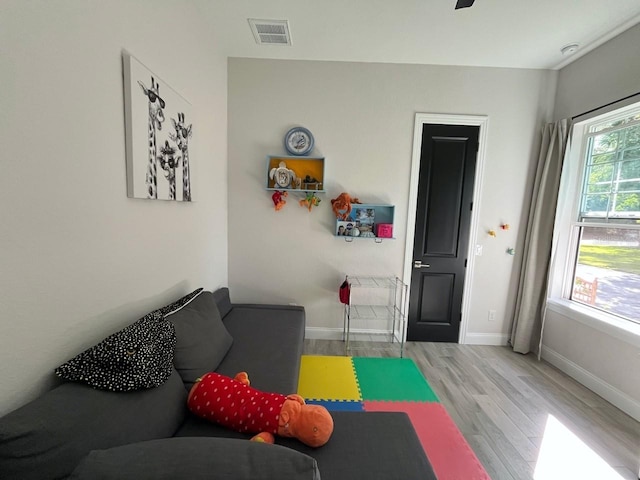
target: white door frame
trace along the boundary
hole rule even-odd
[[[462,318],[458,340],[460,344],[466,343],[472,283],[475,261],[475,251],[477,240],[481,193],[483,185],[483,177],[486,154],[489,116],[416,113],[415,120],[409,196],[403,280],[409,287],[408,291],[410,292],[411,284],[413,253],[415,230],[415,217],[417,206],[418,187],[420,168],[423,123],[454,125],[479,126],[479,146],[476,165],[473,198],[473,208],[471,218],[468,259],[465,277],[462,304]]]

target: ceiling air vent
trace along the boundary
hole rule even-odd
[[[268,20],[248,19],[252,32],[257,43],[261,45],[291,45],[291,40],[288,22],[287,20]]]

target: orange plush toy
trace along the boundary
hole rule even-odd
[[[191,412],[198,416],[243,433],[257,433],[251,440],[274,443],[274,435],[296,438],[310,447],[320,447],[328,441],[333,431],[333,419],[324,406],[305,404],[304,399],[297,394],[285,395],[274,393],[266,393],[251,387],[246,372],[241,372],[232,378],[212,372],[204,375],[192,388],[188,397],[188,406]]]
[[[343,191],[336,199],[331,199],[332,209],[337,218],[341,220],[347,220],[352,210],[351,203],[358,204],[362,203],[356,198],[351,198],[349,194]]]

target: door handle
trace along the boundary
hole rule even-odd
[[[423,263],[419,260],[415,261],[414,262],[414,268],[430,268],[430,264],[421,264]]]

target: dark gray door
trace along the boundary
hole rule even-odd
[[[457,342],[461,320],[463,288],[467,261],[475,171],[478,146],[479,126],[470,126],[424,124],[423,128],[411,282],[407,340],[419,341]]]

